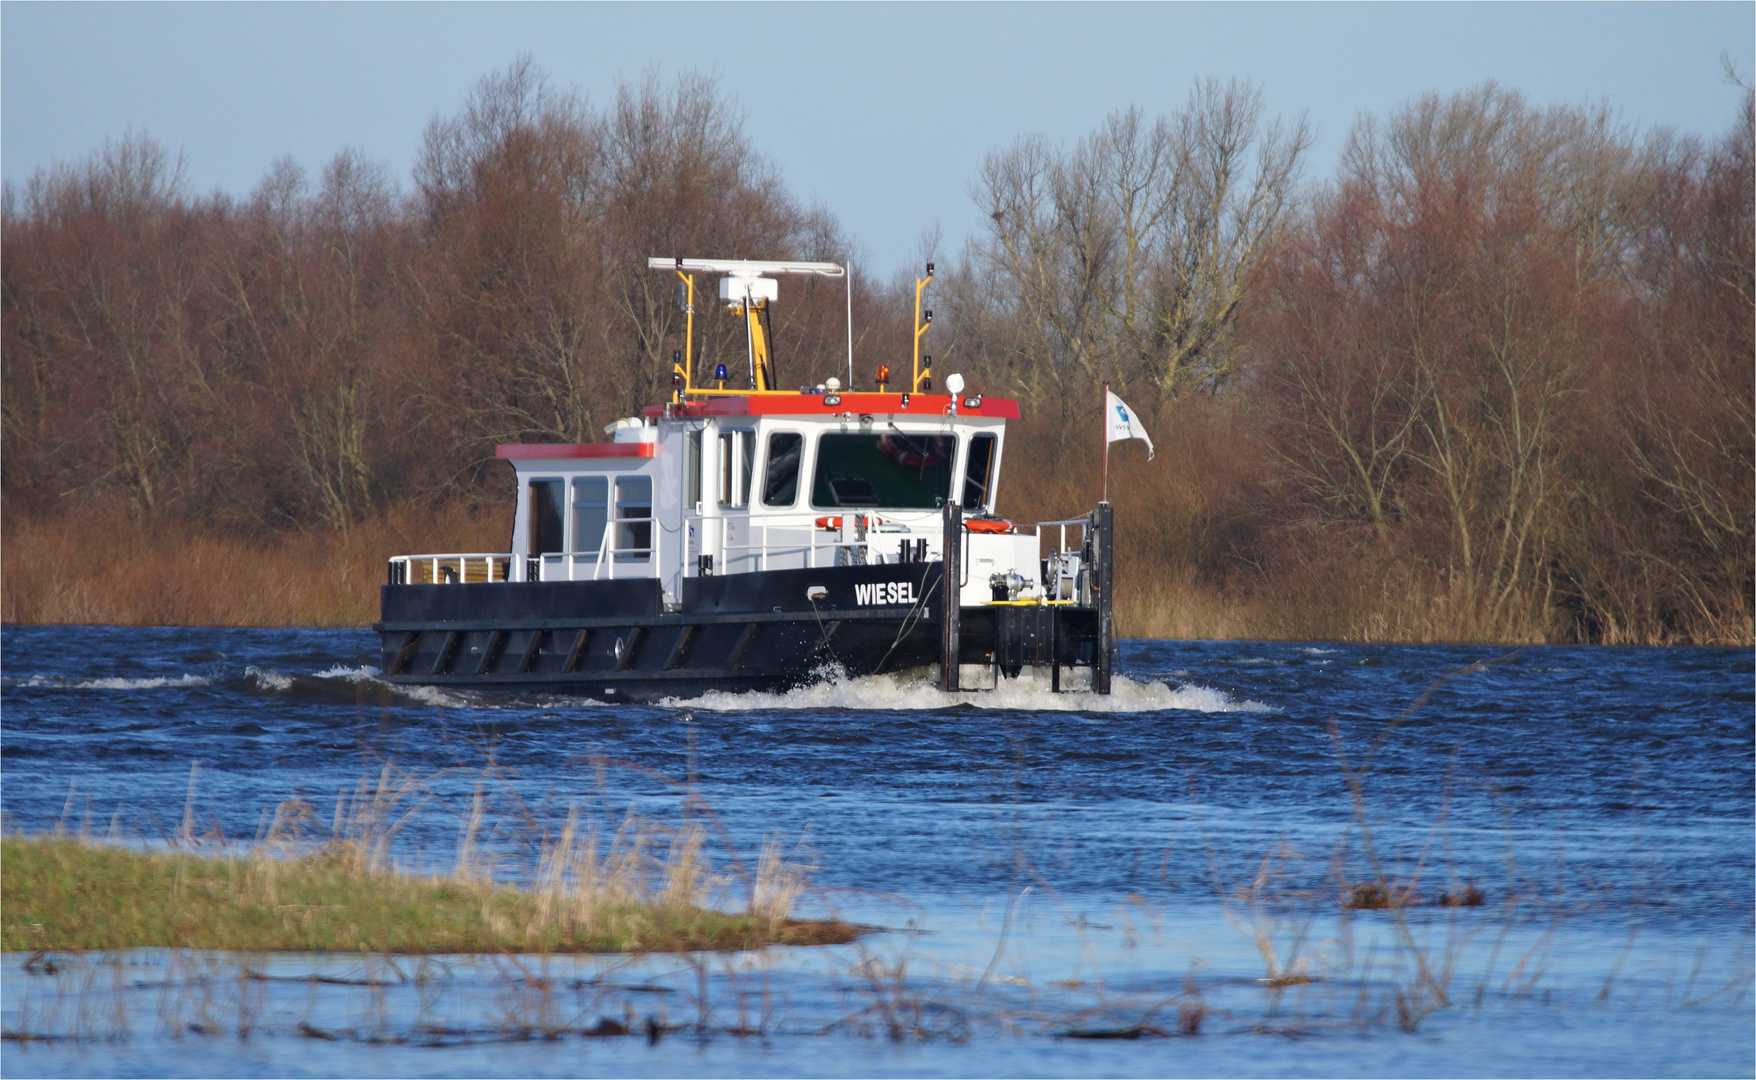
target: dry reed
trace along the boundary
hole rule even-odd
[[[254,538],[171,522],[137,520],[121,508],[90,507],[51,516],[6,511],[0,536],[0,621],[9,624],[72,624],[353,627],[378,618],[378,586],[386,580],[386,561],[391,555],[451,551],[501,551],[509,544],[510,511],[474,512],[458,503],[434,510],[406,503],[381,512],[345,531],[319,530]]]
[[[329,530],[276,534],[260,539],[166,522],[138,521],[121,508],[85,508],[51,516],[8,512],[0,536],[0,623],[32,624],[357,627],[377,619],[378,591],[391,555],[457,551],[494,552],[507,548],[511,519],[506,506],[485,512],[454,503],[434,509],[405,503],[377,513],[344,532]],[[1539,618],[1515,611],[1487,624],[1476,617],[1476,608],[1404,565],[1347,559],[1313,562],[1245,587],[1201,569],[1210,540],[1198,535],[1201,493],[1162,485],[1119,495],[1116,622],[1122,636],[1180,639],[1318,640],[1396,642],[1482,641],[1532,643],[1548,640]],[[1071,469],[1012,499],[1019,520],[1039,520],[1086,510],[1091,494]]]

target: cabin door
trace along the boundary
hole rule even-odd
[[[528,484],[529,508],[527,538],[532,580],[565,580],[567,576],[564,551],[564,482],[559,479],[534,479]]]

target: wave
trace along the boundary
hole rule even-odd
[[[474,708],[485,707],[483,702],[452,693],[435,686],[411,685],[397,685],[371,680],[385,688],[388,692],[420,704],[444,708]]]
[[[313,678],[326,679],[338,679],[350,682],[383,682],[378,677],[381,673],[379,668],[369,665],[350,667],[338,664],[313,674]]]
[[[445,708],[478,707],[480,702],[435,686],[392,684],[380,678],[381,669],[371,665],[348,666],[337,664],[313,674],[312,678],[369,686],[423,704]]]
[[[1158,680],[1136,680],[1120,674],[1113,677],[1111,695],[1099,695],[1082,688],[1053,693],[1048,675],[1027,667],[1017,679],[1003,679],[993,690],[969,690],[948,694],[938,689],[933,679],[923,670],[852,678],[834,670],[824,672],[819,681],[784,692],[711,692],[696,698],[663,700],[664,706],[719,711],[782,709],[933,710],[965,705],[991,710],[1056,711],[1087,713],[1134,713],[1173,710],[1205,712],[1274,712],[1271,707],[1251,700],[1238,701],[1221,691],[1192,684],[1173,686]],[[1070,673],[1064,673],[1063,686],[1071,682]]]
[[[259,689],[271,691],[285,691],[291,689],[293,682],[292,677],[271,669],[263,669],[252,665],[245,668],[244,673],[245,679],[256,684]]]
[[[33,675],[22,679],[6,680],[11,686],[26,688],[35,688],[117,690],[140,690],[173,687],[177,688],[207,686],[212,684],[211,678],[190,674],[174,677],[158,677],[132,678],[112,677],[92,679],[76,679],[58,676]]]
[[[392,684],[380,678],[380,669],[370,665],[348,666],[337,664],[323,670],[297,675],[251,666],[245,668],[244,678],[253,688],[264,692],[358,704],[363,696],[380,704],[413,703],[446,708],[477,707],[480,703],[436,687]]]

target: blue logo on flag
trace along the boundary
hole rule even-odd
[[[1130,418],[1126,409],[1121,405],[1117,405],[1116,408],[1119,416],[1124,423],[1129,422]]]

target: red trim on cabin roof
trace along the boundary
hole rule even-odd
[[[653,442],[630,443],[560,444],[498,444],[494,455],[500,459],[567,459],[656,457],[657,443]]]
[[[824,405],[825,394],[764,394],[717,397],[684,402],[670,406],[672,417],[790,415],[833,416],[849,413],[918,416],[943,416],[952,399],[949,395],[920,393],[908,395],[910,399],[905,409],[900,393],[850,392],[840,394],[840,403],[834,406]],[[1016,399],[981,398],[978,407],[959,407],[959,416],[1020,420],[1021,412]],[[646,406],[643,413],[648,416],[664,416],[666,406]]]

